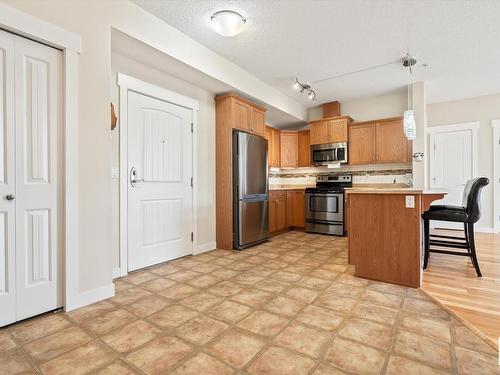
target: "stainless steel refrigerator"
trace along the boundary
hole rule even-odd
[[[268,239],[268,165],[267,161],[268,151],[267,140],[262,137],[239,131],[233,131],[233,248],[242,249],[262,242]]]

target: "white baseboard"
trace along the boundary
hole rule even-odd
[[[118,278],[122,276],[121,273],[121,269],[120,267],[116,267],[112,269],[112,278],[114,279]]]
[[[112,298],[115,294],[115,287],[113,283],[107,285],[87,291],[81,293],[74,299],[70,305],[66,304],[65,311],[71,311],[87,305],[95,303],[105,299]]]
[[[496,233],[495,229],[490,227],[479,227],[475,228],[476,233],[477,232],[484,233]]]
[[[216,249],[216,242],[211,242],[199,245],[198,245],[194,252],[195,255],[198,254],[212,250]]]

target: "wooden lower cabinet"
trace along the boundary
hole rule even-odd
[[[273,232],[285,229],[287,228],[287,194],[286,190],[281,190],[277,191],[269,191],[269,232]]]
[[[305,227],[305,190],[287,190],[287,223],[289,227],[297,227],[301,228]]]
[[[271,190],[269,193],[269,231],[270,233],[286,229],[292,227],[296,227],[301,228],[305,227],[305,190]]]

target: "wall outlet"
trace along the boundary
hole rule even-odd
[[[415,197],[412,195],[407,195],[406,197],[405,195],[406,207],[407,208],[414,208],[415,206]]]

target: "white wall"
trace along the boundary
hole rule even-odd
[[[198,242],[195,246],[206,248],[211,245],[215,246],[215,119],[215,109],[214,94],[179,79],[165,72],[157,70],[142,63],[116,53],[112,51],[111,58],[111,98],[118,114],[119,110],[119,88],[116,83],[116,73],[120,72],[139,79],[192,98],[199,101],[198,124],[198,174],[196,178],[199,186],[197,203],[198,211]],[[119,267],[119,180],[115,179],[112,182],[112,220],[113,226],[111,243],[113,267]],[[111,158],[111,166],[119,168],[119,133],[120,125],[111,134],[112,143]],[[148,61],[148,56],[137,56],[144,61]]]
[[[492,134],[491,120],[500,118],[500,94],[497,94],[441,103],[427,104],[427,127],[466,122],[480,122],[479,136],[478,175],[488,177],[492,182],[493,174],[493,159]],[[477,226],[481,228],[493,228],[493,186],[491,182],[483,192],[482,206],[483,212],[483,216]]]
[[[354,121],[364,121],[376,119],[395,117],[402,116],[408,105],[407,92],[406,89],[388,94],[365,98],[344,102],[340,102],[341,115],[348,115],[354,119]],[[322,111],[321,106],[309,109],[309,121],[320,119],[322,118]]]

